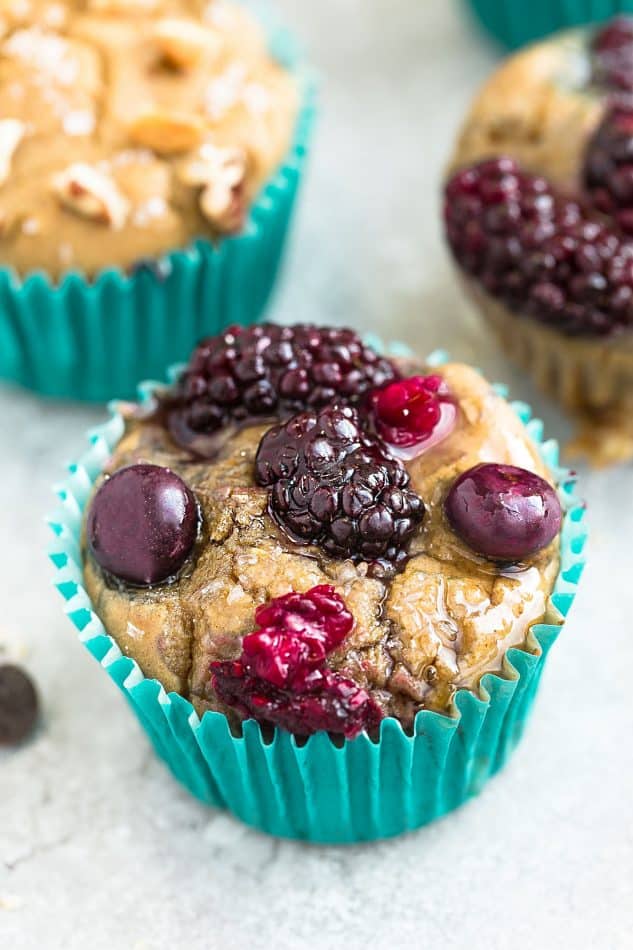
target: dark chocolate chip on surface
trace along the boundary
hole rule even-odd
[[[12,664],[0,664],[0,745],[15,745],[27,738],[34,728],[38,716],[39,702],[35,687],[30,677],[20,668]]]

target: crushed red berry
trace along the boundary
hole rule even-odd
[[[370,413],[378,435],[391,446],[406,447],[435,444],[451,430],[455,417],[455,408],[444,380],[438,375],[412,377],[393,382],[378,390],[371,392],[368,399]]]
[[[300,543],[319,545],[328,555],[369,561],[382,560],[397,565],[404,563],[407,543],[424,516],[424,503],[409,487],[409,475],[401,462],[387,453],[383,444],[363,430],[357,410],[347,406],[329,406],[318,412],[304,412],[269,430],[261,440],[256,457],[256,481],[269,489],[269,510],[272,517],[292,539]]]
[[[212,684],[220,699],[244,717],[271,724],[300,736],[325,731],[353,738],[363,730],[374,731],[383,717],[380,709],[367,691],[348,678],[328,668],[325,663],[327,654],[337,647],[353,627],[353,618],[341,598],[330,585],[320,585],[303,594],[291,593],[257,609],[255,618],[261,629],[244,638],[241,657],[234,661],[217,661],[211,664]]]
[[[633,244],[625,240],[618,230],[599,220],[578,202],[560,195],[544,178],[525,173],[509,157],[485,161],[456,173],[446,185],[445,217],[447,236],[455,258],[464,270],[478,280],[486,291],[519,312],[529,314],[569,335],[605,335],[633,324]]]
[[[304,325],[284,327],[267,323],[248,328],[231,327],[218,336],[203,341],[193,353],[188,366],[168,399],[168,425],[176,441],[199,454],[209,454],[205,440],[227,425],[253,418],[285,418],[304,409],[319,409],[336,398],[352,404],[359,401],[366,392],[399,376],[391,361],[379,355],[352,330]]]
[[[280,688],[301,675],[305,675],[325,660],[326,655],[338,646],[353,627],[353,617],[342,600],[330,585],[320,585],[303,594],[293,592],[257,608],[254,619],[261,629],[243,639],[243,653],[249,672]]]

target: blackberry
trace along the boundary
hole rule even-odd
[[[583,171],[584,183],[593,205],[601,211],[613,217],[622,230],[629,235],[633,234],[633,109],[622,106],[613,106],[607,112],[602,122],[588,144]]]
[[[234,661],[217,661],[211,664],[212,684],[219,698],[243,716],[275,725],[303,737],[322,730],[354,738],[362,729],[375,730],[382,718],[382,712],[367,691],[349,679],[329,669],[325,662],[327,654],[340,645],[353,626],[354,621],[343,600],[330,585],[320,585],[303,594],[293,592],[258,608],[254,616],[261,629],[243,638],[241,658]]]
[[[592,64],[592,80],[612,91],[627,93],[633,91],[633,17],[620,16],[612,19],[602,28],[595,33],[591,42]]]
[[[509,157],[485,161],[456,173],[448,182],[445,192],[445,220],[447,237],[454,256],[462,268],[479,282],[485,290],[516,311],[529,314],[569,335],[606,335],[633,324],[633,244],[625,240],[619,232],[590,213],[577,201],[558,194],[544,178],[525,173]]]
[[[305,409],[319,409],[335,398],[351,403],[358,402],[366,392],[399,377],[394,365],[364,344],[353,330],[303,325],[284,327],[268,323],[248,328],[231,327],[219,335],[203,341],[192,354],[188,367],[168,398],[168,425],[177,442],[204,454],[204,438],[230,424],[253,418],[285,418]]]
[[[261,439],[256,458],[256,481],[269,489],[269,510],[272,517],[294,541],[319,545],[328,555],[370,561],[385,561],[397,566],[406,559],[406,544],[424,515],[424,503],[408,486],[409,476],[402,463],[388,454],[384,445],[362,428],[357,411],[352,407],[331,405],[319,411],[306,411],[271,429]]]

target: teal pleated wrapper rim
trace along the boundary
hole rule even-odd
[[[276,282],[307,154],[316,111],[316,82],[312,73],[302,65],[293,37],[266,16],[266,10],[252,0],[244,5],[253,7],[266,27],[271,54],[295,75],[301,99],[291,147],[284,161],[253,202],[243,231],[214,244],[203,237],[128,274],[116,268],[105,269],[89,282],[81,273],[70,272],[56,285],[45,273],[35,272],[22,279],[8,268],[0,269],[0,380],[16,383],[46,396],[102,402],[112,398],[135,398],[138,379],[162,378],[173,361],[186,359],[199,340],[231,324],[250,325],[262,317]]]
[[[600,22],[618,14],[633,12],[633,0],[531,0],[528,4],[522,0],[463,0],[473,10],[477,18],[489,33],[509,49],[514,49],[560,30],[581,25]]]
[[[66,610],[84,645],[123,692],[159,756],[194,796],[214,807],[228,809],[246,823],[274,835],[318,842],[341,843],[379,839],[412,830],[449,812],[480,791],[487,780],[502,767],[521,736],[538,687],[546,657],[571,606],[584,565],[585,509],[577,498],[574,478],[558,465],[558,446],[554,440],[543,441],[542,425],[525,402],[511,404],[555,476],[565,514],[561,540],[561,565],[549,606],[561,623],[534,625],[529,638],[529,649],[509,649],[502,674],[484,674],[478,696],[467,690],[457,691],[454,717],[423,709],[416,716],[412,735],[407,735],[396,719],[383,719],[377,743],[364,734],[338,745],[326,734],[315,734],[302,745],[291,735],[278,729],[268,742],[255,721],[245,721],[242,736],[232,735],[225,715],[209,711],[200,719],[189,701],[175,693],[167,694],[159,682],[145,677],[134,660],[124,656],[97,616],[83,584],[80,544],[82,514],[93,487],[123,432],[124,422],[113,404],[111,420],[89,434],[90,447],[79,462],[70,466],[65,482],[56,489],[60,507],[50,521],[56,540],[49,554],[56,570],[55,583],[66,602]],[[138,390],[141,401],[150,400],[158,384],[145,382]],[[446,361],[445,353],[436,353],[427,362],[434,366]],[[404,349],[396,343],[388,352],[398,356]]]

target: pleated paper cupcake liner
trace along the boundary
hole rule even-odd
[[[625,461],[633,457],[633,332],[625,332],[613,338],[587,337],[570,337],[529,317],[524,317],[511,311],[502,303],[480,289],[473,280],[463,280],[467,291],[510,359],[527,372],[541,391],[557,401],[577,423],[579,435],[570,446],[572,453],[587,455],[594,464],[602,465]]]
[[[574,26],[603,21],[617,14],[633,12],[633,0],[532,0],[528,4],[522,0],[466,0],[478,19],[488,32],[508,48],[513,49],[546,36],[553,32]]]
[[[45,273],[35,272],[23,279],[8,269],[0,269],[0,379],[14,382],[48,396],[103,402],[113,397],[134,398],[139,378],[162,378],[173,360],[184,360],[203,336],[215,334],[229,324],[249,325],[262,317],[275,285],[304,168],[315,115],[316,86],[313,76],[302,66],[292,37],[283,29],[271,26],[268,35],[272,54],[295,75],[302,99],[288,156],[254,201],[243,231],[216,244],[202,238],[128,274],[114,267],[103,271],[90,281],[79,272],[69,272],[57,285]]]
[[[576,496],[574,479],[559,465],[557,443],[543,440],[542,425],[526,404],[514,402],[514,408],[556,478],[565,515],[561,539],[561,565],[547,613],[552,622],[533,626],[525,649],[512,648],[507,653],[502,674],[484,674],[477,695],[464,689],[457,692],[453,716],[422,709],[416,716],[412,734],[407,734],[396,719],[383,720],[377,742],[364,735],[338,743],[322,732],[302,743],[281,730],[274,730],[272,740],[266,739],[256,721],[244,722],[241,736],[232,735],[226,716],[209,710],[200,719],[189,701],[176,694],[167,694],[158,681],[144,677],[135,661],[123,655],[98,618],[83,585],[80,540],[83,509],[125,426],[115,406],[110,421],[90,433],[90,447],[79,462],[70,466],[66,480],[58,489],[59,509],[50,522],[56,539],[50,555],[56,570],[55,583],[66,602],[66,611],[79,633],[80,640],[122,691],[156,750],[177,779],[197,798],[212,806],[228,809],[246,823],[274,835],[318,842],[353,842],[385,838],[416,828],[456,808],[476,793],[503,766],[522,734],[535,697],[547,654],[573,601],[584,564],[584,508]],[[142,401],[150,398],[157,384],[147,384],[139,390]],[[446,360],[442,353],[429,360],[436,365]]]

